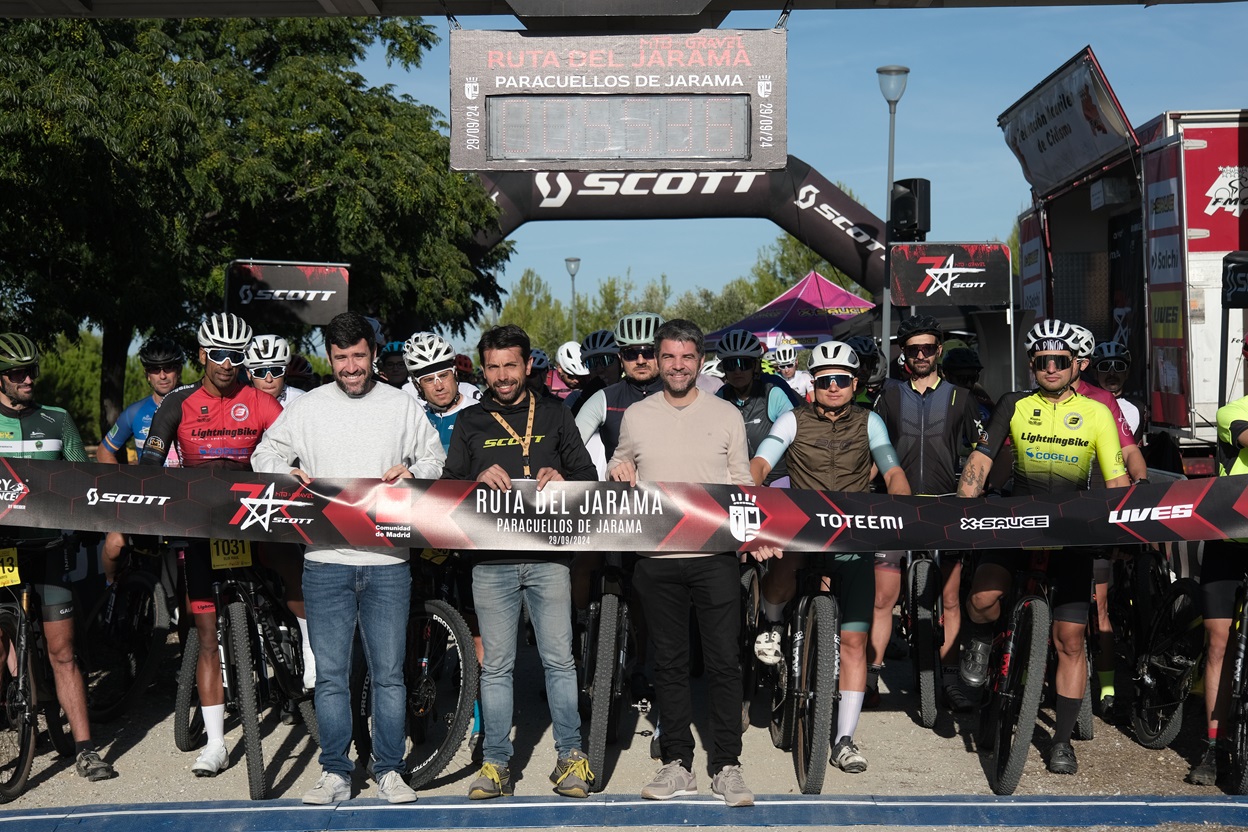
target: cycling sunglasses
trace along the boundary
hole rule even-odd
[[[273,366],[251,369],[249,371],[252,376],[258,378],[264,378],[269,377],[276,378],[280,378],[285,375],[286,369],[284,366]]]
[[[421,386],[430,386],[438,382],[449,383],[454,380],[455,370],[449,368],[444,370],[420,376],[416,379],[416,383]]]
[[[600,369],[604,369],[617,361],[617,355],[611,354],[601,354],[588,357],[584,359],[585,366],[588,370],[593,371]]]
[[[1056,370],[1061,371],[1067,370],[1072,366],[1074,359],[1068,355],[1046,355],[1032,357],[1031,365],[1032,369],[1037,372],[1046,372],[1051,362]]]
[[[835,386],[840,389],[845,389],[851,386],[855,378],[852,374],[842,373],[832,373],[816,377],[813,382],[816,389],[827,390]]]
[[[209,360],[217,364],[224,364],[228,362],[234,366],[242,364],[244,357],[244,351],[216,348],[206,349],[206,354]]]
[[[10,382],[17,383],[24,381],[28,378],[32,381],[36,380],[39,376],[40,370],[38,363],[34,363],[5,371],[1,374]]]
[[[722,360],[721,367],[726,371],[753,370],[757,365],[757,360],[749,357],[733,357]]]
[[[906,358],[914,359],[921,357],[929,357],[934,356],[939,348],[939,344],[935,343],[923,344],[907,345],[903,348],[903,352]]]
[[[621,347],[619,355],[624,361],[651,360],[655,359],[655,348],[652,346],[641,346],[637,347]]]
[[[144,370],[147,374],[181,374],[182,365],[170,363],[171,364],[151,365],[145,365]]]
[[[1096,366],[1097,371],[1103,373],[1109,372],[1116,373],[1125,373],[1128,368],[1127,363],[1120,359],[1107,359],[1098,363]]]

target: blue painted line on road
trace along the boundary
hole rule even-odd
[[[216,832],[385,832],[392,830],[420,830],[576,827],[773,826],[881,825],[892,826],[1030,826],[1034,827],[1149,826],[1173,823],[1248,826],[1248,797],[1096,797],[1080,798],[960,796],[912,797],[882,796],[758,796],[754,808],[728,809],[718,798],[700,797],[659,802],[617,797],[596,797],[581,801],[520,797],[481,802],[437,795],[406,806],[391,806],[368,798],[327,807],[314,807],[287,800],[264,802],[224,801],[212,803],[99,806],[0,812],[0,832],[134,832],[185,832],[210,828]]]

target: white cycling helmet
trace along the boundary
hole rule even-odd
[[[556,361],[565,374],[572,376],[589,376],[589,371],[584,365],[581,358],[581,345],[575,341],[569,341],[562,344],[558,349],[556,355]]]
[[[1098,344],[1095,348],[1093,354],[1094,363],[1104,359],[1120,359],[1130,365],[1132,359],[1131,354],[1127,347],[1116,341],[1106,341]]]
[[[1081,325],[1071,324],[1072,338],[1070,341],[1071,346],[1077,358],[1086,359],[1092,356],[1096,343],[1095,338],[1091,331]]]
[[[614,333],[616,342],[620,346],[636,346],[653,345],[655,341],[655,334],[663,322],[662,318],[657,314],[646,312],[639,312],[624,316],[618,322]]]
[[[1058,319],[1052,318],[1037,323],[1030,329],[1025,337],[1024,345],[1026,350],[1029,354],[1036,351],[1041,342],[1061,342],[1062,347],[1048,346],[1047,349],[1067,349],[1074,353],[1076,352],[1073,342],[1075,337],[1071,325]]]
[[[252,339],[252,329],[242,318],[231,313],[212,313],[200,325],[197,336],[199,346],[206,348],[216,348],[243,351]]]
[[[858,356],[849,345],[839,341],[826,341],[817,345],[812,349],[808,369],[812,374],[818,370],[833,367],[849,369],[856,373],[861,365]]]
[[[709,377],[720,379],[724,378],[725,374],[720,365],[720,359],[716,357],[705,361],[702,368],[701,373]]]
[[[720,359],[735,357],[761,358],[764,352],[763,345],[754,333],[743,329],[733,329],[720,338],[715,350]]]
[[[404,344],[404,363],[410,375],[422,376],[455,366],[455,352],[450,343],[433,332],[416,332]]]
[[[776,365],[781,366],[787,366],[795,364],[797,360],[795,347],[792,344],[778,345],[775,351],[773,360]]]
[[[291,355],[289,343],[282,337],[271,334],[254,336],[244,352],[244,365],[247,369],[251,370],[263,367],[285,367],[289,362]]]
[[[533,348],[530,354],[532,372],[542,372],[550,370],[551,366],[549,358],[546,352],[539,348]]]

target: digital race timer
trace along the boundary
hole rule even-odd
[[[613,35],[549,36],[515,32],[453,30],[451,34],[451,168],[462,170],[577,170],[781,168],[787,161],[786,129],[786,31],[707,30],[685,35]]]

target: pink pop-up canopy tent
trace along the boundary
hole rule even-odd
[[[836,324],[873,308],[874,304],[855,295],[812,270],[808,275],[792,287],[754,313],[731,325],[706,335],[707,346],[711,349],[726,332],[735,329],[746,329],[755,333],[769,351],[787,343],[800,348],[809,348],[832,337],[830,332]]]

